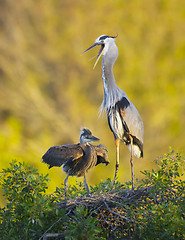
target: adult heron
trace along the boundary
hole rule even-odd
[[[113,186],[114,186],[119,166],[119,150],[120,140],[125,143],[128,147],[131,153],[130,163],[131,163],[132,189],[134,189],[134,183],[133,160],[133,155],[138,158],[143,157],[143,142],[144,128],[142,120],[136,108],[133,104],[129,99],[124,91],[119,88],[116,84],[113,72],[113,66],[118,56],[118,49],[115,42],[115,37],[110,36],[106,35],[102,35],[96,39],[94,44],[85,51],[84,53],[95,47],[100,45],[101,47],[94,65],[94,69],[98,61],[102,55],[102,77],[104,89],[104,96],[102,104],[100,109],[106,111],[109,126],[114,135],[114,137],[116,148],[116,165],[114,178],[113,182]]]
[[[89,188],[86,179],[86,174],[88,170],[101,163],[109,164],[107,149],[103,144],[95,145],[89,143],[100,140],[93,136],[90,130],[86,128],[83,128],[80,134],[80,143],[76,144],[71,144],[54,146],[49,148],[47,152],[43,155],[42,160],[45,163],[49,165],[49,168],[54,167],[54,166],[59,167],[63,165],[63,170],[67,175],[64,182],[65,196],[66,198],[67,194],[68,182],[68,177],[71,176],[84,177],[84,185],[89,195],[90,193]]]

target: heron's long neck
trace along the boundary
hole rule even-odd
[[[104,90],[109,92],[116,87],[117,87],[116,82],[115,84],[115,80],[113,72],[113,63],[111,62],[106,61],[106,57],[104,56],[102,60],[102,76],[104,88]]]
[[[108,109],[110,105],[114,105],[116,101],[119,94],[118,94],[120,89],[118,87],[115,82],[115,80],[113,72],[113,67],[114,61],[110,61],[110,59],[106,59],[106,55],[104,55],[102,61],[102,77],[104,88],[104,97],[102,105],[102,108]]]

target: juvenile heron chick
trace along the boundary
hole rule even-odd
[[[86,179],[86,174],[88,170],[101,163],[109,164],[107,149],[103,144],[97,145],[95,146],[89,143],[100,140],[93,136],[90,130],[86,128],[83,128],[80,134],[80,143],[76,144],[71,144],[54,146],[49,148],[47,152],[43,155],[42,160],[45,163],[49,165],[49,168],[54,167],[59,167],[63,165],[62,169],[67,175],[64,182],[65,194],[65,198],[67,195],[68,181],[68,177],[71,176],[84,177],[84,185],[89,195],[90,193],[89,188]]]

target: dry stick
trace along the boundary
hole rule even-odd
[[[65,235],[61,233],[47,233],[44,237],[43,235],[43,240],[47,240],[47,239],[52,237],[53,239],[53,237],[56,238],[61,237],[65,237]]]
[[[136,193],[138,192],[135,192],[135,194],[129,197],[128,200],[130,200],[137,197],[141,192]],[[145,190],[145,188],[142,192],[142,194]]]
[[[62,219],[62,217],[60,218],[47,229],[44,233],[39,239],[40,240],[41,240],[52,227]]]
[[[102,219],[98,219],[99,223],[101,223],[99,222],[104,223],[100,226],[105,230],[106,230],[106,228],[103,224],[106,222],[108,224],[106,220],[105,218],[104,220],[104,217],[102,213],[100,211],[99,214],[100,215],[102,216]]]
[[[59,222],[62,218],[63,217],[60,218],[49,227],[39,239],[40,240],[45,236],[48,231],[52,229],[53,226]],[[71,211],[71,210],[66,214],[67,216]]]
[[[74,203],[75,207],[81,206],[85,206],[87,209],[87,204],[84,202],[80,203],[82,202],[77,202],[77,201]]]
[[[109,224],[107,220],[106,220],[104,216],[100,211],[100,214],[102,217],[104,221],[107,225],[111,227],[112,230],[115,237],[117,238],[116,234],[111,224]]]
[[[111,210],[105,201],[104,202],[104,203],[110,213],[114,214],[120,217],[121,218],[122,218],[128,221],[133,221],[123,216],[118,213],[115,212]]]
[[[116,234],[113,227],[112,226],[106,219],[103,215],[101,211],[99,211],[101,216],[102,216],[103,219],[106,224],[111,228],[113,233],[116,238],[117,238]]]
[[[114,201],[110,199],[109,201],[112,203],[114,203],[114,204],[122,206],[122,204],[118,202]]]
[[[114,226],[113,230],[116,230],[118,221],[119,221],[119,218],[118,218],[115,224],[115,228]]]
[[[100,210],[101,208],[104,204],[102,204],[95,210]]]

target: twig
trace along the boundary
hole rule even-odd
[[[114,230],[116,230],[118,221],[119,221],[119,218],[118,218],[113,229]]]
[[[44,237],[43,235],[43,240],[47,240],[47,238],[50,238],[53,237],[51,238],[55,237],[53,238],[60,237],[65,237],[65,235],[61,233],[47,233]]]
[[[40,240],[43,238],[44,240],[44,237],[48,231],[52,229],[53,226],[59,222],[62,218],[61,216],[60,218],[49,227],[39,239]]]
[[[107,220],[106,220],[104,216],[100,211],[100,214],[102,217],[105,223],[111,228],[113,233],[116,238],[117,238],[116,234],[114,230],[114,229],[111,224],[109,224]]]
[[[128,221],[133,221],[123,216],[118,213],[115,212],[111,210],[105,201],[104,202],[104,203],[107,208],[109,212],[120,217],[120,218],[124,219]]]
[[[114,201],[111,199],[109,201],[115,204],[122,206],[122,204],[118,202]]]

